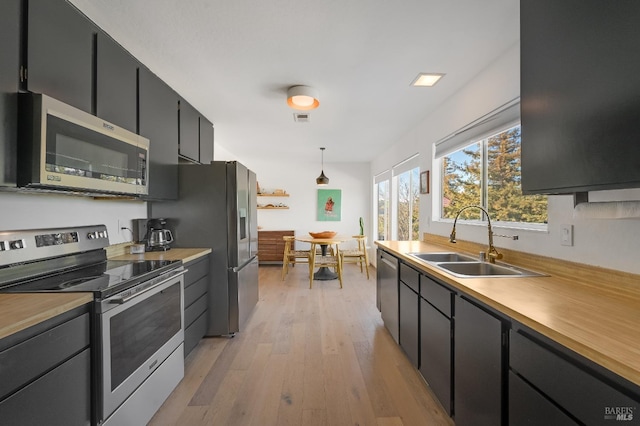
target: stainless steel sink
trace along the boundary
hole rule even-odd
[[[454,252],[431,252],[429,253],[410,253],[409,255],[417,258],[427,262],[433,262],[437,263],[442,262],[474,262],[478,260],[470,256]]]
[[[487,262],[477,262],[445,262],[437,263],[435,266],[459,277],[520,277],[541,276],[545,275],[536,272],[504,264],[494,264]]]
[[[545,276],[543,274],[503,263],[498,263],[482,262],[473,256],[454,252],[429,252],[425,253],[408,253],[408,255],[420,260],[460,278],[485,277],[520,277]]]

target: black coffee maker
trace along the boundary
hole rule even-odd
[[[170,244],[174,241],[173,236],[170,230],[166,228],[167,221],[162,218],[154,218],[150,219],[138,219],[134,220],[134,234],[139,243],[145,243],[145,251],[165,251],[170,249]]]

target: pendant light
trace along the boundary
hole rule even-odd
[[[326,148],[322,147],[320,148],[322,155],[322,167],[320,177],[316,178],[316,182],[318,186],[324,186],[328,185],[329,181],[329,178],[324,175],[323,166],[323,154],[325,149]]]

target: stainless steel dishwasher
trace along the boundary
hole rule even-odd
[[[398,259],[378,248],[377,253],[377,283],[380,294],[380,309],[382,318],[385,325],[396,342],[399,343],[399,300],[398,277]]]

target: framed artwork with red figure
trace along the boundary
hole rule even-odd
[[[341,221],[341,189],[318,189],[317,198],[317,221]]]

